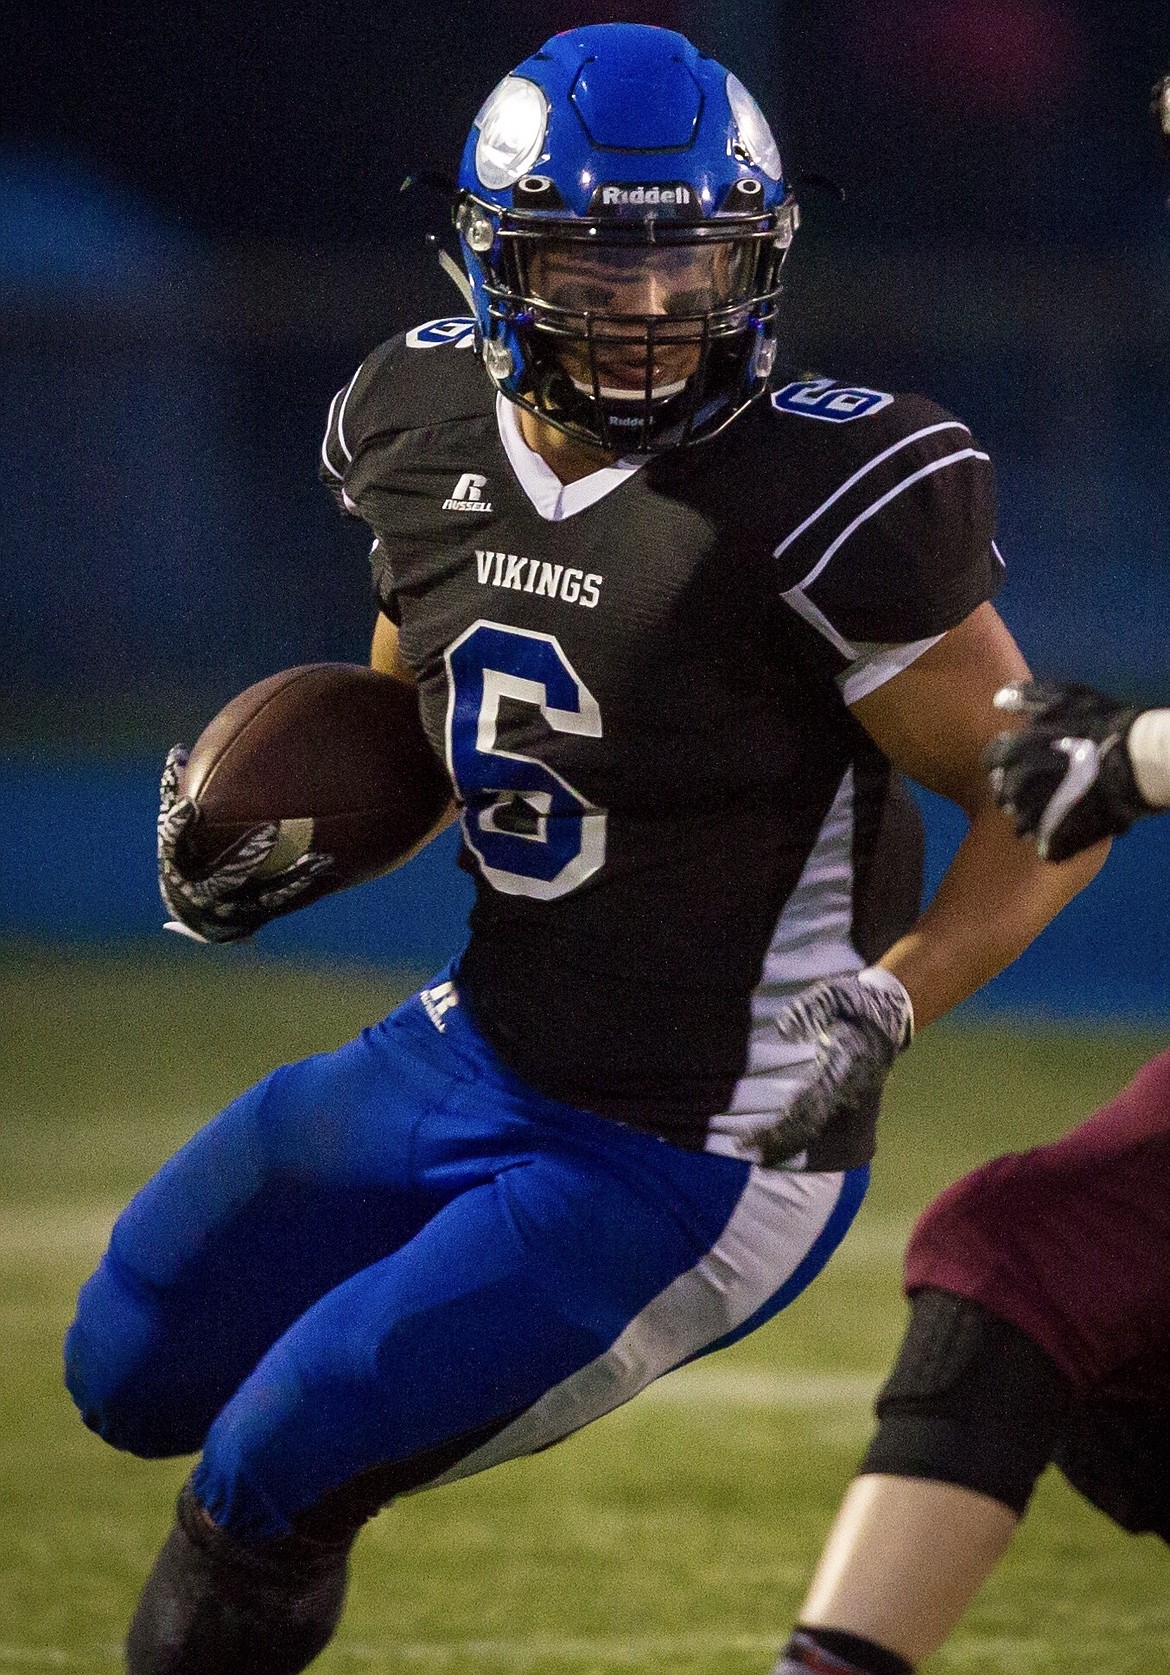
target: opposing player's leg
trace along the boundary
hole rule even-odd
[[[995,1500],[944,1482],[865,1474],[853,1482],[837,1515],[800,1616],[800,1624],[778,1669],[785,1675],[822,1667],[825,1652],[837,1655],[842,1675],[904,1675],[943,1643],[1007,1547],[1018,1521],[1013,1511]]]
[[[395,1252],[344,1280],[302,1313],[244,1380],[210,1427],[182,1528],[147,1585],[132,1639],[135,1675],[199,1667],[186,1650],[158,1663],[153,1649],[186,1613],[188,1638],[214,1619],[240,1633],[241,1572],[300,1549],[343,1551],[364,1519],[394,1496],[475,1471],[557,1440],[628,1399],[661,1373],[737,1335],[794,1296],[819,1270],[850,1222],[863,1188],[862,1175],[773,1175],[726,1158],[680,1151],[659,1140],[541,1098],[504,1070],[464,1022],[447,1014],[441,1037],[419,1007],[400,1023],[423,1053],[460,1072],[413,1133],[414,1189],[441,1207]],[[218,1558],[237,1553],[234,1588],[204,1560],[200,1539],[213,1526]],[[180,1588],[175,1553],[190,1559]],[[241,1654],[223,1670],[249,1667]]]
[[[799,1617],[800,1625],[780,1670],[817,1669],[816,1656],[832,1648],[835,1636],[854,1637],[853,1658],[840,1666],[874,1675],[902,1675],[943,1643],[1006,1549],[1040,1474],[1052,1457],[1072,1400],[1071,1385],[1042,1349],[1017,1328],[952,1293],[927,1288],[912,1299],[910,1324],[891,1376],[878,1399],[878,1430],[836,1519]]]
[[[1170,1535],[1170,1210],[1170,1053],[1145,1067],[1119,1097],[1062,1140],[1023,1155],[998,1159],[949,1188],[918,1222],[906,1259],[912,1318],[895,1370],[879,1398],[877,1434],[840,1511],[781,1668],[900,1675],[942,1644],[1003,1552],[1046,1463],[1056,1461],[1075,1487],[1125,1528]]]
[[[1014,1324],[1039,1344],[1079,1390],[1100,1389],[1131,1382],[1131,1366],[1170,1342],[1170,1054],[1167,1050],[1145,1065],[1115,1098],[1059,1140],[1024,1153],[997,1158],[948,1188],[921,1218],[907,1252],[905,1279],[909,1293],[929,1286],[952,1291]]]

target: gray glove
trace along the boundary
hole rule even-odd
[[[157,834],[158,878],[163,903],[171,917],[163,928],[200,942],[217,943],[246,939],[270,919],[295,909],[314,881],[333,864],[332,856],[309,851],[282,871],[257,876],[278,841],[279,826],[265,823],[249,831],[211,873],[196,880],[186,875],[183,865],[184,841],[200,816],[196,803],[178,793],[189,752],[179,744],[168,753],[161,781]]]
[[[1018,836],[1034,836],[1041,860],[1064,861],[1107,837],[1123,834],[1137,817],[1154,812],[1138,791],[1125,741],[1138,710],[1083,684],[1043,684],[1027,682],[1005,687],[995,695],[995,706],[1007,713],[1027,716],[1028,724],[1018,732],[1000,734],[985,750],[984,759],[995,801],[1013,817]]]
[[[896,976],[880,967],[870,967],[861,972],[823,980],[786,1006],[775,1022],[782,1039],[791,1044],[806,1043],[816,1062],[814,1077],[776,1121],[749,1134],[744,1145],[758,1151],[761,1163],[774,1168],[813,1145],[835,1117],[856,1115],[877,1095],[896,1056],[909,1044],[913,1033],[913,1007],[907,991]]]

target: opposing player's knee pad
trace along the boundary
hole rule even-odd
[[[861,1471],[947,1482],[985,1494],[1022,1516],[1039,1475],[1053,1455],[1071,1400],[1071,1384],[1042,1348],[1017,1327],[992,1315],[978,1304],[942,1290],[925,1289],[912,1298],[910,1323],[895,1365],[877,1400],[878,1430],[862,1464]]]
[[[346,1594],[348,1543],[327,1546],[294,1535],[268,1544],[261,1550],[248,1549],[211,1524],[187,1485],[180,1495],[176,1521],[145,1584],[128,1633],[126,1650],[128,1675],[297,1675],[324,1649],[338,1624]]]

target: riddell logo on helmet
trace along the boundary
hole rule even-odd
[[[673,213],[691,209],[695,201],[694,190],[683,182],[669,183],[616,183],[599,186],[594,193],[591,207],[594,212],[607,210],[613,212],[655,210]]]
[[[691,201],[690,189],[684,185],[661,188],[655,185],[630,187],[606,186],[602,188],[602,202],[606,205],[621,204],[642,205],[668,205],[685,204]]]

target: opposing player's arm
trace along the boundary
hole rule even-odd
[[[1081,683],[1016,683],[1001,689],[994,702],[1002,713],[1024,717],[1025,726],[998,735],[984,754],[994,800],[1011,816],[1018,836],[1034,838],[1040,858],[1059,863],[1108,837],[1124,835],[1134,821],[1170,807],[1170,710],[1142,710]]]
[[[371,649],[370,664],[375,670],[412,685],[417,684],[414,673],[402,654],[397,626],[384,612],[379,612],[375,624]],[[460,811],[458,803],[453,796],[443,815],[417,847],[422,848],[457,819]]]
[[[886,951],[878,963],[900,979],[912,999],[917,1028],[939,1016],[1006,967],[1097,872],[1109,849],[1104,842],[1058,866],[1042,864],[1032,846],[1019,843],[1010,821],[995,804],[982,763],[983,751],[1004,723],[992,700],[998,688],[1029,679],[1026,664],[993,606],[984,603],[899,674],[851,705],[852,712],[889,759],[918,783],[949,798],[964,810],[971,824],[931,902],[911,930]]]

